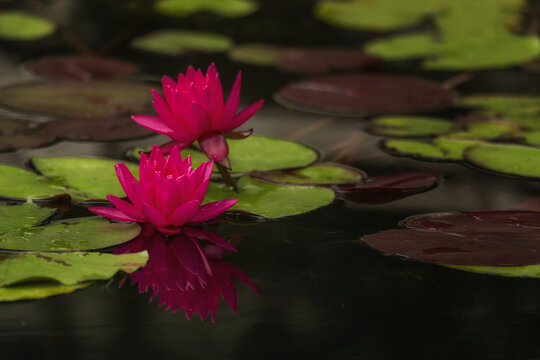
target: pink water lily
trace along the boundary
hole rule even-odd
[[[243,124],[258,111],[265,101],[261,99],[237,113],[240,101],[241,72],[239,72],[226,102],[225,103],[220,78],[215,66],[211,63],[205,75],[199,70],[195,70],[190,66],[185,75],[180,73],[176,82],[166,75],[162,80],[162,86],[165,99],[160,96],[156,90],[152,91],[154,99],[153,104],[158,116],[146,115],[133,115],[132,119],[139,124],[158,133],[166,135],[173,139],[169,146],[175,145],[182,149],[187,147],[198,140],[201,149],[209,159],[229,168],[227,138],[241,139],[250,135],[252,130],[237,132],[232,131]],[[164,151],[169,150],[165,146]]]
[[[151,223],[161,232],[167,234],[173,234],[181,231],[180,227],[188,223],[197,223],[207,221],[221,214],[236,203],[238,199],[228,199],[217,201],[202,205],[203,200],[207,192],[213,165],[212,161],[205,162],[195,170],[191,166],[191,158],[188,156],[183,160],[178,148],[174,146],[166,159],[158,146],[154,144],[149,159],[145,154],[141,154],[140,165],[139,181],[132,175],[126,165],[122,163],[115,165],[116,173],[124,191],[131,203],[109,194],[107,198],[115,207],[89,207],[90,211],[113,220],[144,223]]]

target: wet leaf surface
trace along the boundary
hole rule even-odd
[[[245,63],[257,65],[275,66],[286,71],[305,73],[317,73],[328,72],[332,70],[363,68],[368,68],[373,67],[380,62],[379,58],[369,55],[357,49],[337,48],[305,48],[253,43],[236,46],[229,53],[229,57],[234,60]]]
[[[346,184],[355,184],[363,180],[367,175],[358,169],[343,165],[338,163],[326,162],[320,162],[307,167],[296,170],[286,171],[273,171],[263,172],[259,171],[251,172],[250,176],[262,181],[279,184],[292,185],[311,185],[326,186]]]
[[[154,6],[155,11],[163,15],[178,17],[185,17],[201,11],[215,13],[222,16],[229,17],[240,17],[248,15],[257,10],[259,5],[256,1],[250,0],[158,0]]]
[[[388,255],[398,254],[413,259],[445,265],[490,266],[500,267],[534,265],[540,264],[540,231],[540,213],[523,211],[476,211],[478,212],[424,214],[406,219],[402,225],[408,229],[385,231],[363,237],[364,242]]]
[[[383,117],[372,120],[368,128],[371,133],[382,136],[403,137],[418,137],[442,134],[450,131],[455,126],[454,122],[446,119],[428,117],[412,116],[393,116],[391,117]]]
[[[146,264],[148,257],[147,251],[137,253],[117,255],[101,253],[80,252],[62,253],[40,253],[9,255],[4,256],[0,262],[0,286],[8,286],[25,282],[33,282],[41,280],[55,281],[63,285],[70,286],[93,280],[105,280],[110,278],[120,271],[131,273]]]
[[[55,30],[55,25],[51,22],[45,19],[32,14],[20,11],[0,11],[0,38],[17,41],[33,41],[51,35]]]
[[[138,71],[138,67],[134,64],[130,62],[116,59],[85,55],[60,55],[58,56],[51,56],[29,61],[27,65],[32,71],[38,75],[55,79],[71,79],[87,81],[91,80],[132,74]]]
[[[16,167],[0,164],[0,197],[16,198],[21,199],[42,199],[66,193],[66,189],[61,184],[29,171]]]
[[[7,301],[29,300],[34,299],[40,299],[52,296],[70,293],[77,290],[85,288],[92,284],[91,282],[82,283],[68,286],[51,283],[35,284],[27,284],[5,287],[0,287],[0,302]]]
[[[303,110],[341,115],[351,115],[360,116],[370,114],[386,114],[428,111],[449,106],[454,100],[454,93],[444,89],[436,83],[419,78],[399,76],[360,74],[348,74],[313,78],[289,84],[278,91],[274,96],[276,101],[285,106]]]
[[[0,88],[0,105],[15,110],[29,113],[59,117],[93,118],[98,117],[128,117],[135,113],[142,113],[151,112],[151,90],[154,86],[150,83],[119,81],[54,81],[56,82],[29,83],[13,85]]]
[[[137,124],[130,117],[99,117],[95,118],[66,118],[48,122],[43,125],[44,130],[49,136],[62,139],[88,141],[111,141],[138,138],[154,134],[153,132]]]
[[[139,234],[140,230],[139,224],[112,223],[103,218],[95,217],[78,218],[54,221],[45,225],[39,225],[54,213],[49,209],[42,209],[31,203],[21,205],[7,206],[0,206],[0,214],[3,220],[0,226],[0,249],[7,250],[36,251],[75,251],[100,249],[109,247],[129,241]]]
[[[264,183],[248,177],[241,177],[238,182],[238,193],[228,189],[223,185],[217,184],[211,182],[209,189],[205,198],[205,202],[215,201],[227,198],[235,198],[239,199],[238,203],[229,210],[231,211],[239,210],[259,215],[269,219],[272,219],[302,214],[332,203],[335,196],[333,190],[319,187],[307,186],[289,186]]]
[[[223,52],[228,50],[232,45],[232,40],[223,35],[213,33],[171,29],[165,29],[156,31],[146,35],[136,38],[131,42],[131,46],[137,49],[153,53],[172,56],[180,55],[187,52]]]

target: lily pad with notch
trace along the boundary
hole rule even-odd
[[[110,247],[126,242],[136,237],[140,231],[140,225],[133,223],[112,223],[103,218],[96,217],[73,218],[43,223],[56,213],[48,209],[38,208],[35,204],[27,203],[22,205],[0,206],[0,213],[3,219],[2,225],[0,225],[0,249],[7,250],[32,251],[71,251],[92,250]]]
[[[348,74],[317,77],[291,83],[280,89],[274,96],[275,100],[284,106],[305,111],[337,115],[362,116],[373,114],[393,114],[430,111],[447,107],[454,102],[455,95],[452,91],[442,88],[439,84],[419,78],[402,76],[364,74]]]

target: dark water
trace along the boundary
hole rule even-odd
[[[286,110],[271,102],[271,93],[288,81],[300,76],[269,69],[229,62],[225,56],[193,55],[176,59],[146,56],[120,45],[111,52],[115,57],[137,60],[150,75],[176,74],[190,64],[203,67],[215,62],[228,88],[239,68],[244,71],[243,98],[246,102],[262,97],[269,99],[267,105],[248,123],[257,133],[294,139],[317,146],[328,159],[332,157],[331,147],[355,133],[359,147],[351,150],[351,163],[373,176],[403,171],[431,171],[446,176],[441,185],[433,191],[381,206],[354,205],[340,201],[311,213],[285,220],[252,225],[226,225],[217,229],[220,235],[247,235],[238,252],[228,259],[242,269],[260,287],[261,297],[238,282],[239,311],[235,316],[222,302],[215,322],[186,319],[182,311],[173,314],[160,308],[156,302],[147,304],[148,294],[138,294],[135,286],[100,283],[72,294],[33,301],[0,304],[0,352],[2,359],[123,359],[136,358],[181,359],[284,359],[304,357],[315,359],[540,359],[540,281],[532,279],[505,278],[468,273],[382,255],[358,241],[362,235],[396,227],[399,220],[423,212],[507,208],[540,193],[538,183],[490,176],[453,164],[434,164],[387,156],[376,147],[378,139],[361,132],[362,122],[357,119],[336,119]],[[227,20],[205,15],[181,20],[176,26],[220,32],[234,37],[238,43],[252,41],[299,45],[357,45],[368,36],[332,28],[315,21],[310,15],[311,1],[282,2],[266,0],[260,12],[243,19]],[[67,9],[71,25],[95,46],[119,29],[138,19],[136,15],[123,16],[128,2],[82,1]],[[158,137],[115,143],[56,143],[48,148],[0,154],[0,162],[15,165],[34,155],[93,155],[120,158],[127,147],[163,141]],[[538,77],[511,69],[484,73],[457,89],[462,92],[538,93]],[[18,69],[25,60],[39,55],[70,51],[60,42],[50,40],[36,45],[1,44],[0,72],[2,84],[25,77]],[[384,66],[384,72],[422,74],[412,65]],[[319,121],[329,121],[327,125],[304,136],[298,131]],[[173,24],[159,24],[149,17],[136,32],[143,33],[154,27]],[[453,76],[449,73],[424,73],[436,81]]]

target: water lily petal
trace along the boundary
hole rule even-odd
[[[211,219],[221,214],[237,203],[239,199],[226,199],[223,200],[212,202],[204,205],[200,207],[199,212],[192,219],[191,217],[191,222],[203,222]]]
[[[225,138],[222,134],[218,133],[212,133],[203,137],[199,138],[199,144],[201,149],[209,159],[218,162],[227,157],[229,151],[227,142]]]
[[[214,125],[219,129],[224,128],[232,121],[235,115],[239,105],[240,101],[241,75],[241,72],[239,72],[235,81],[232,88],[226,103],[225,104],[222,115],[218,122]]]
[[[170,248],[178,260],[185,268],[196,276],[203,283],[207,285],[208,275],[212,275],[212,272],[205,255],[197,241],[185,235],[177,235],[170,243]]]
[[[155,132],[166,135],[173,133],[173,129],[163,122],[160,117],[148,115],[133,115],[131,118],[138,124]]]
[[[261,99],[244,109],[234,117],[233,121],[226,126],[220,129],[220,131],[231,131],[235,129],[243,124],[248,120],[261,108],[264,103],[264,99]]]
[[[93,206],[88,208],[88,210],[98,215],[100,215],[110,219],[115,220],[129,222],[136,222],[137,220],[128,216],[121,211],[117,209],[109,207]]]
[[[164,227],[168,225],[169,225],[167,218],[156,209],[149,205],[145,203],[144,203],[142,204],[141,205],[141,209],[146,219],[151,223],[157,227]]]
[[[134,221],[141,222],[145,222],[145,217],[139,209],[133,205],[117,197],[112,195],[108,195],[107,198],[116,208],[130,218],[134,219]]]
[[[192,236],[204,239],[217,245],[225,249],[233,252],[237,252],[236,248],[226,240],[217,234],[212,231],[203,228],[185,227],[184,232]]]
[[[136,206],[139,202],[138,196],[136,190],[138,182],[124,163],[120,163],[115,165],[115,170],[120,183],[124,191],[127,196]]]
[[[174,210],[169,217],[169,224],[176,226],[181,226],[189,222],[194,215],[198,212],[200,205],[200,201],[196,200],[191,200],[181,205]]]

